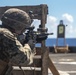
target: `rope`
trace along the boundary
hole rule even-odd
[[[23,73],[23,75],[26,75],[25,71],[23,70],[21,66],[19,66],[19,67]],[[36,75],[35,72],[35,64],[34,67],[34,75]],[[31,66],[30,68],[32,70],[33,70]]]
[[[23,75],[26,75],[24,70],[23,70],[21,66],[19,66],[19,67],[23,73]]]

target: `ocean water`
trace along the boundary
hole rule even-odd
[[[65,39],[66,45],[71,46],[76,46],[76,38],[67,38]],[[46,41],[46,46],[52,46],[56,45],[56,43],[57,39],[55,38],[48,38]],[[58,38],[58,43],[57,41],[58,45],[59,46],[65,46],[64,41],[64,39],[62,38]],[[37,48],[38,47],[42,46],[40,44],[36,44]]]

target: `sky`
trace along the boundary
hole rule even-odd
[[[47,19],[46,27],[48,28],[48,32],[50,33],[53,32],[54,34],[48,37],[51,38],[56,38],[57,36],[57,25],[58,25],[60,20],[63,20],[64,24],[67,25],[66,29],[66,33],[65,37],[68,38],[76,38],[76,24],[75,26],[76,22],[76,0],[26,0],[28,1],[24,0],[0,0],[0,7],[9,6],[19,6],[34,5],[47,4],[48,8],[48,12]],[[36,20],[32,23],[35,25],[35,24],[39,25],[40,21]]]

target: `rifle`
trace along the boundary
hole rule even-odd
[[[49,35],[53,35],[53,33],[47,33],[48,28],[47,30],[47,28],[43,29],[40,27],[36,30],[38,31],[34,31],[35,27],[33,26],[28,27],[24,28],[28,31],[26,32],[24,32],[21,36],[20,34],[18,38],[23,45],[29,41],[29,40],[33,40],[33,44],[40,43],[44,40],[46,40],[48,36]]]

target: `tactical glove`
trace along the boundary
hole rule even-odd
[[[29,39],[28,44],[30,47],[32,51],[35,47],[35,44],[33,40],[30,40]]]

